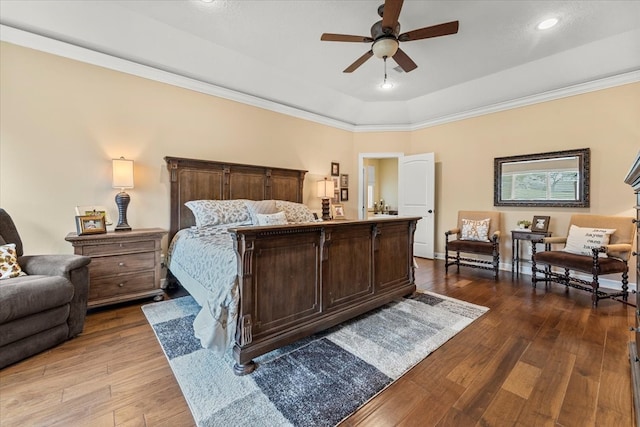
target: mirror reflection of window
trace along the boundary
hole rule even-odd
[[[579,200],[579,161],[577,157],[566,157],[564,158],[507,163],[502,164],[501,189],[501,196],[503,200],[567,200],[572,201]]]

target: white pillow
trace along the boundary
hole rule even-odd
[[[490,218],[486,218],[488,219],[478,220],[462,219],[461,237],[460,238],[461,240],[484,241],[489,241],[488,235],[490,223]]]
[[[261,201],[245,200],[245,204],[249,212],[253,224],[258,226],[258,220],[255,214],[273,214],[279,211],[276,207],[275,200],[263,200]]]
[[[563,251],[575,254],[592,256],[592,249],[601,247],[608,244],[611,236],[617,229],[588,228],[571,225],[565,246]],[[606,253],[599,253],[599,257],[606,257]]]
[[[26,275],[22,270],[17,261],[16,245],[13,243],[0,246],[0,279],[4,279],[17,277]]]
[[[257,225],[263,226],[274,225],[282,225],[287,224],[287,220],[286,216],[284,212],[279,212],[272,214],[256,214],[257,219],[258,223]]]

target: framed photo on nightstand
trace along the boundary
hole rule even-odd
[[[101,214],[99,215],[80,215],[75,217],[76,221],[77,235],[95,234],[101,234],[106,233],[106,229],[105,216]]]
[[[333,219],[345,219],[344,205],[340,204],[335,204],[330,207],[332,207]]]

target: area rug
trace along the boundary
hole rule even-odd
[[[193,332],[193,321],[200,308],[191,296],[146,305],[142,308],[162,347],[196,422],[199,427],[218,426],[334,426],[344,419],[489,309],[432,293],[425,292],[401,299],[323,332],[257,358],[258,368],[252,374],[241,377],[234,375],[232,355],[218,356],[201,347]]]

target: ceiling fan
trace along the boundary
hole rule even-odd
[[[391,56],[406,73],[418,68],[415,62],[399,47],[399,43],[454,34],[458,32],[459,22],[454,21],[414,30],[400,34],[400,25],[398,20],[404,0],[385,0],[385,3],[378,7],[378,14],[383,18],[371,27],[371,36],[362,36],[326,33],[322,34],[321,41],[328,41],[373,43],[371,49],[359,58],[342,72],[349,73],[354,71],[374,55],[385,60]]]

